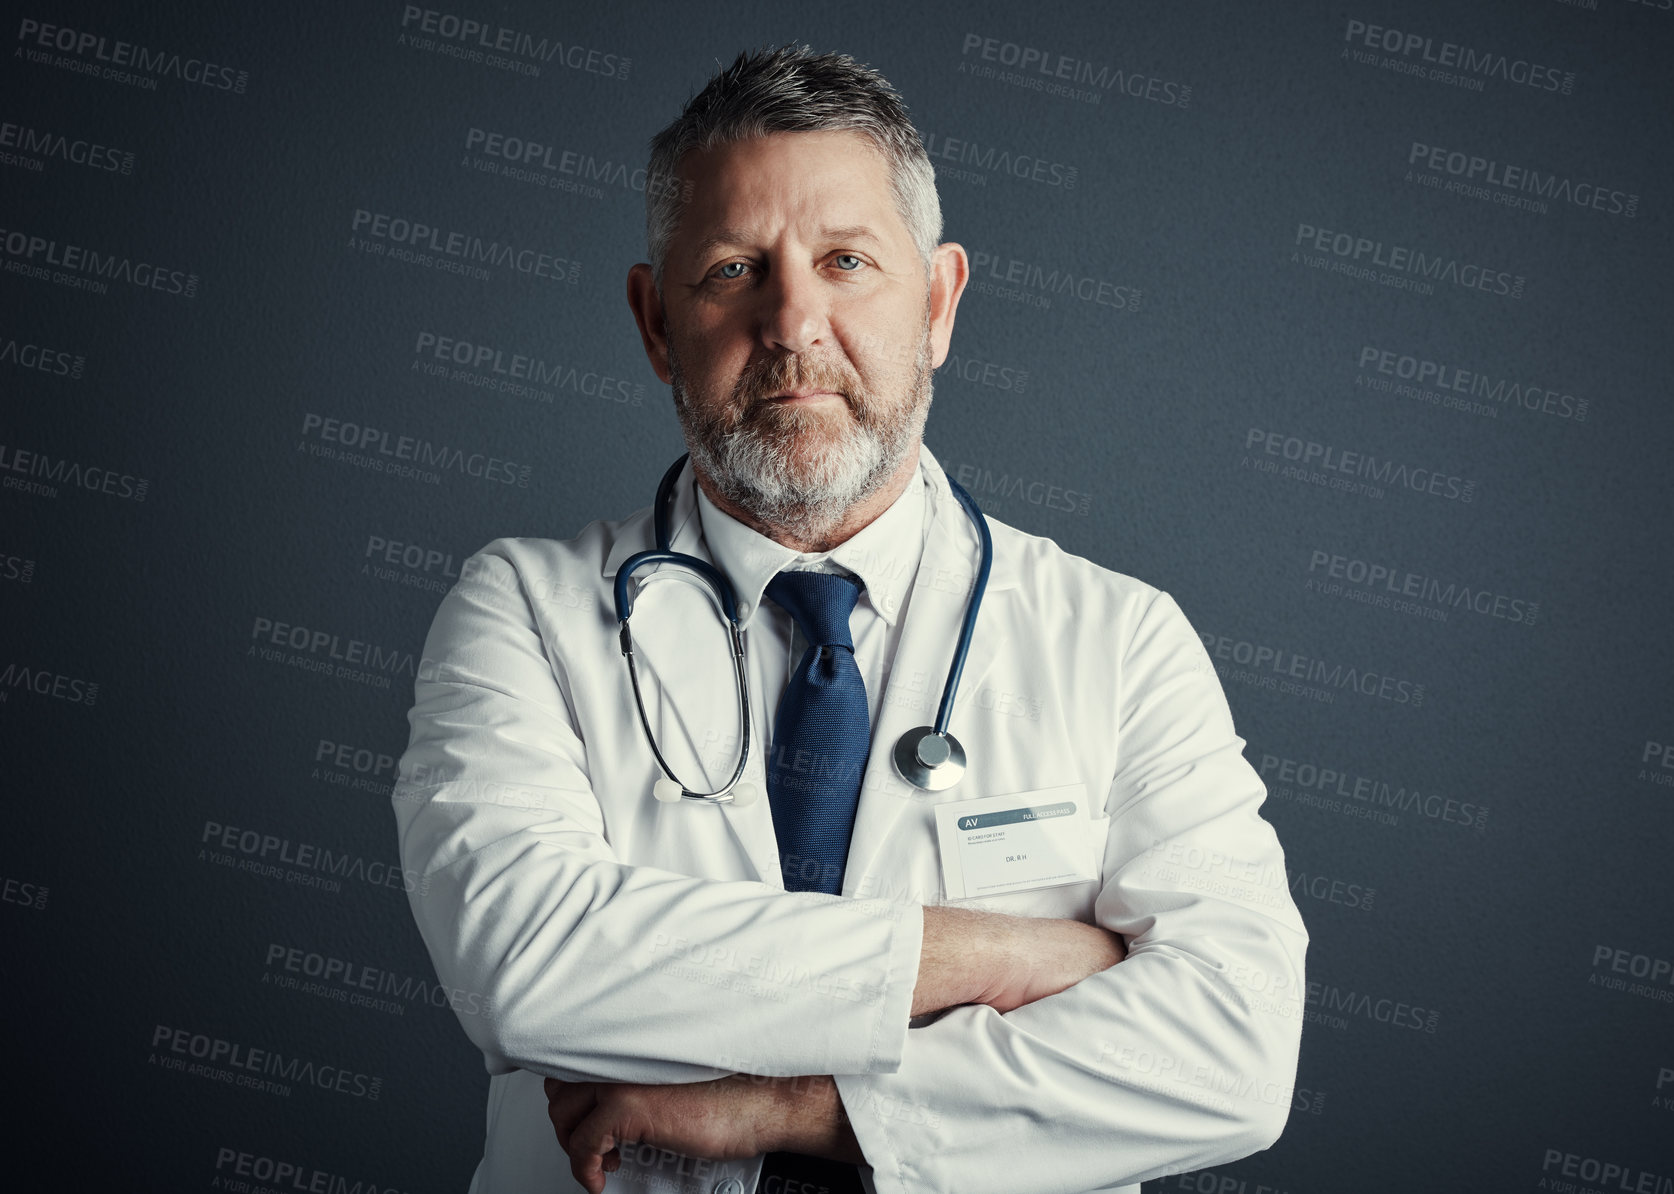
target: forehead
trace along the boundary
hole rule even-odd
[[[821,229],[864,226],[885,242],[903,242],[911,239],[895,208],[886,158],[867,135],[853,130],[824,130],[813,132],[781,132],[685,155],[678,173],[692,181],[692,198],[680,220],[673,248],[693,253],[744,237],[765,242],[787,235],[804,240],[816,237]]]

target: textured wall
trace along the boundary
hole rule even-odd
[[[9,7],[0,91],[0,721],[9,825],[0,842],[11,1159],[44,1165],[64,1186],[203,1189],[261,1156],[382,1191],[463,1190],[480,1149],[486,1075],[435,981],[403,896],[388,798],[424,630],[463,558],[498,535],[561,536],[644,505],[681,441],[623,300],[626,268],[641,259],[644,145],[715,66],[747,47],[800,39],[877,65],[902,92],[937,164],[947,229],[975,264],[926,440],[992,515],[1172,592],[1206,638],[1289,858],[1292,886],[1312,934],[1306,1035],[1290,1125],[1277,1147],[1231,1168],[1156,1184],[1203,1191],[1674,1189],[1674,942],[1667,857],[1674,824],[1669,402],[1674,4],[1490,3],[891,4],[561,7],[543,4],[72,5],[45,1]]]

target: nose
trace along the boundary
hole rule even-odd
[[[780,265],[758,291],[762,305],[760,313],[761,336],[765,346],[792,354],[798,354],[824,342],[829,332],[828,310],[825,290],[815,270]]]

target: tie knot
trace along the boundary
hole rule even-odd
[[[837,574],[807,571],[781,571],[766,586],[765,595],[790,613],[812,646],[839,646],[854,650],[849,628],[849,617],[859,597],[860,587],[855,580]]]

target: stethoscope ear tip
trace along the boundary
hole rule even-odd
[[[753,783],[740,783],[732,789],[732,801],[737,807],[744,808],[753,805],[759,797],[759,790]]]
[[[653,794],[656,800],[663,803],[677,803],[682,799],[683,789],[681,785],[671,780],[664,778],[656,781],[653,788]]]

